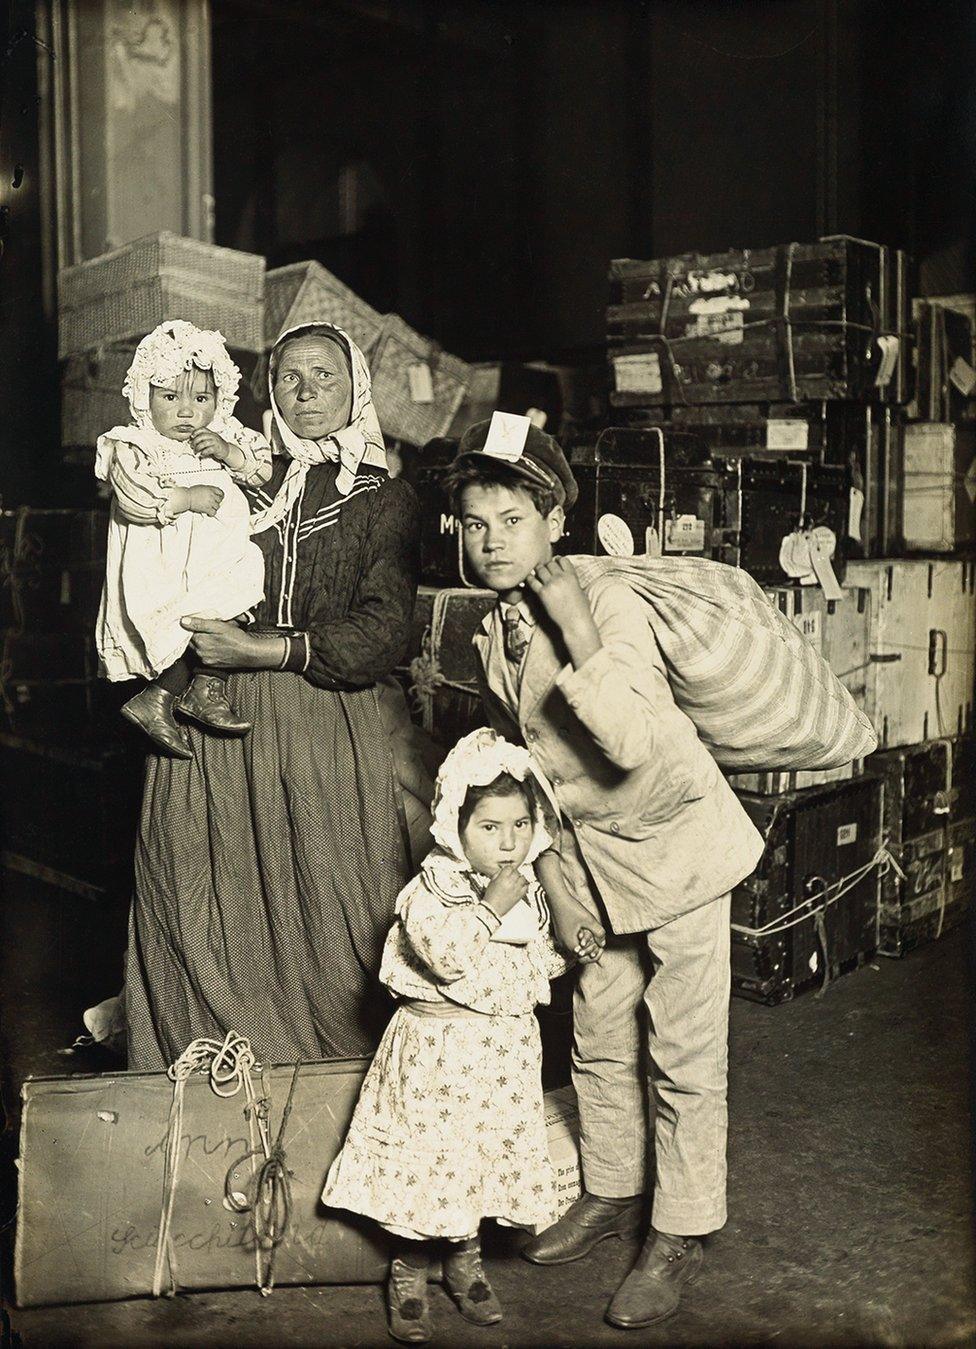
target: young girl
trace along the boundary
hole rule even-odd
[[[479,1325],[495,1324],[503,1315],[481,1264],[478,1230],[483,1216],[504,1224],[537,1227],[554,1219],[554,1190],[544,1122],[539,1031],[533,1008],[550,1000],[549,980],[566,968],[551,939],[548,908],[530,864],[552,843],[557,819],[549,786],[533,767],[528,752],[481,728],[464,738],[447,756],[438,775],[431,833],[436,844],[397,901],[397,917],[385,947],[380,977],[401,1000],[368,1071],[344,1147],[330,1169],[323,1194],[325,1204],[370,1216],[401,1239],[388,1282],[390,1330],[395,1339],[422,1343],[431,1337],[426,1278],[434,1240],[446,1240],[444,1283],[463,1316]],[[583,960],[599,958],[599,946],[583,926],[588,914],[580,907],[576,954]]]
[[[101,674],[114,681],[143,677],[152,682],[121,709],[171,756],[192,758],[189,741],[173,712],[224,733],[244,734],[250,725],[235,717],[225,695],[225,675],[219,670],[192,666],[186,652],[191,635],[179,622],[187,615],[235,619],[263,598],[263,555],[249,537],[249,507],[237,483],[260,485],[271,475],[271,450],[266,440],[233,418],[240,373],[227,352],[221,335],[178,320],[163,323],[140,342],[122,388],[132,413],[132,425],[115,427],[98,438],[95,473],[113,489],[104,586],[96,629]]]

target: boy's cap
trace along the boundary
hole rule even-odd
[[[502,465],[534,486],[555,492],[559,503],[567,510],[572,507],[578,497],[578,487],[568,462],[558,442],[539,428],[527,417],[496,411],[490,420],[480,421],[467,428],[460,440],[454,462],[480,460],[485,467]]]

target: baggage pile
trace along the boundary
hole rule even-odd
[[[805,244],[611,264],[607,318],[610,413],[568,446],[581,496],[568,518],[563,551],[611,559],[709,559],[746,572],[824,660],[876,732],[878,752],[837,766],[796,768],[717,757],[769,845],[758,870],[733,899],[734,989],[771,1004],[825,983],[879,953],[895,956],[939,935],[960,918],[972,889],[976,806],[962,779],[972,754],[976,619],[976,306],[969,296],[910,302],[908,256],[876,243],[840,236]],[[427,445],[418,476],[425,519],[421,559],[430,621],[417,685],[427,727],[449,744],[480,716],[468,646],[489,597],[466,587],[454,522],[439,483],[456,447],[450,437]],[[925,765],[942,776],[925,809],[916,786],[897,788]]]

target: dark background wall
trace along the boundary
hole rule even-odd
[[[966,2],[881,4],[871,0],[592,0],[588,3],[444,3],[272,5],[259,0],[216,0],[214,7],[215,173],[218,241],[267,253],[272,263],[316,255],[381,308],[397,308],[414,324],[466,357],[551,355],[601,342],[607,259],[769,244],[842,230],[910,249],[924,262],[922,279],[931,292],[972,286],[976,7]],[[350,174],[361,186],[360,212],[341,218],[340,197]]]

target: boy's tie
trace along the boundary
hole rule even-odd
[[[515,606],[510,606],[503,612],[504,638],[504,648],[507,659],[517,666],[521,664],[522,659],[529,643],[529,639],[522,630],[520,610]]]

